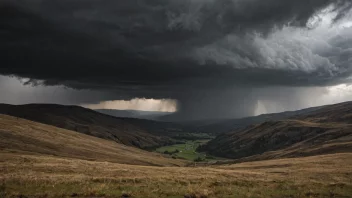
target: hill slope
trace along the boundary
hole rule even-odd
[[[165,136],[152,134],[139,124],[141,122],[145,123],[150,121],[127,118],[119,118],[99,113],[95,111],[76,106],[69,106],[49,104],[10,105],[0,104],[0,113],[30,120],[78,132],[97,137],[115,141],[123,144],[140,148],[152,148],[174,143],[171,139]]]
[[[320,108],[305,114],[293,116],[292,118],[295,119],[303,120],[313,122],[324,123],[328,122],[345,123],[352,124],[352,102],[345,102],[343,103],[335,104],[331,105],[323,106],[323,108]]]
[[[165,165],[179,165],[184,164],[180,161],[163,157],[157,154],[148,152],[114,142],[63,129],[10,116],[0,114],[0,151],[3,152],[24,153],[36,155],[52,155],[56,156],[101,161],[106,161],[129,164],[150,165],[164,166]]]
[[[248,157],[245,160],[254,160],[287,157],[307,156],[319,154],[323,154],[343,152],[352,152],[352,102],[326,106],[317,110],[308,113],[292,117],[296,120],[291,119],[278,121],[270,121],[257,125],[248,127],[245,129],[221,135],[199,149],[207,152],[213,155],[230,158],[237,159]]]
[[[229,132],[236,130],[240,130],[250,125],[259,124],[266,121],[273,121],[287,119],[294,116],[298,116],[304,114],[315,111],[323,107],[310,107],[312,108],[301,109],[303,110],[281,112],[279,113],[264,114],[256,116],[236,119],[232,119],[213,121],[209,123],[205,122],[201,125],[197,127],[197,130],[206,133],[217,134],[221,134]],[[190,126],[193,123],[189,123]]]
[[[292,159],[286,159],[241,163],[223,166],[201,167],[160,167],[125,165],[121,164],[72,159],[66,159],[55,157],[18,154],[0,152],[0,196],[5,197],[105,197],[168,198],[191,198],[195,197],[218,198],[251,197],[265,198],[282,197],[300,198],[305,197],[350,197],[352,193],[352,184],[351,180],[352,170],[352,154],[348,153],[308,157]]]

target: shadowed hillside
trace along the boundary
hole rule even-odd
[[[173,113],[168,112],[164,112],[148,111],[130,110],[125,110],[107,109],[95,109],[95,111],[109,115],[117,117],[136,118],[140,119],[155,120],[159,120],[159,117],[171,114]]]
[[[310,107],[312,108],[301,109],[303,110],[281,112],[279,113],[264,114],[256,116],[234,119],[208,121],[191,122],[187,124],[191,125],[198,124],[197,130],[201,131],[205,133],[217,134],[221,134],[229,132],[236,130],[240,130],[250,125],[259,124],[263,122],[269,121],[273,121],[287,119],[294,116],[298,116],[304,114],[305,114],[319,109],[323,107]]]
[[[154,135],[138,124],[140,122],[149,122],[141,120],[128,118],[119,118],[99,113],[95,111],[76,106],[69,106],[49,104],[10,105],[2,104],[0,106],[0,113],[30,120],[70,130],[105,139],[110,140],[127,145],[145,149],[163,146],[174,142],[166,136]]]
[[[114,142],[63,129],[27,120],[0,114],[0,152],[6,152],[36,155],[49,155],[70,158],[74,158],[98,161],[107,161],[127,164],[163,166],[178,165],[184,164],[181,161],[167,158],[157,154],[141,150]]]
[[[291,117],[294,119],[304,120],[306,121],[324,123],[328,122],[345,123],[352,124],[352,102],[344,102],[346,103],[342,103],[324,106],[323,108],[320,108],[309,113],[307,113],[297,116]]]
[[[237,159],[248,157],[243,160],[253,160],[289,157],[308,156],[313,155],[346,152],[352,152],[352,102],[327,106],[308,113],[292,117],[292,119],[277,121],[270,121],[260,124],[248,127],[242,130],[224,134],[219,136],[202,147],[198,149],[207,152],[213,155],[230,158]]]
[[[180,198],[184,197],[191,198],[203,197],[210,198],[257,197],[269,198],[276,197],[348,197],[352,194],[351,174],[351,124],[342,122],[322,123],[300,120],[290,120],[266,122],[242,131],[240,137],[233,133],[225,134],[229,140],[235,140],[233,146],[240,142],[241,153],[232,153],[238,155],[245,153],[252,156],[238,160],[226,160],[213,164],[192,163],[185,167],[174,167],[186,165],[184,161],[167,158],[155,153],[151,153],[111,141],[98,138],[68,130],[6,115],[0,115],[0,197],[137,197],[150,198],[159,197]],[[270,159],[271,158],[297,157],[294,159],[280,159],[238,163],[242,161]],[[255,153],[263,150],[271,150],[260,155]],[[225,141],[220,144],[228,145],[229,141]],[[304,118],[312,119],[312,115]],[[297,156],[316,155],[308,157]],[[204,165],[210,167],[198,167]],[[223,163],[228,165],[218,165]],[[334,154],[322,155],[328,153]]]

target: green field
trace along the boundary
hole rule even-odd
[[[194,141],[186,141],[182,144],[178,144],[162,147],[161,147],[155,150],[160,153],[165,153],[165,151],[169,152],[173,157],[182,159],[191,160],[195,160],[198,158],[203,160],[210,159],[210,158],[213,159],[213,158],[208,156],[204,153],[200,153],[195,150],[199,147],[197,146],[204,144],[210,140],[196,140]]]

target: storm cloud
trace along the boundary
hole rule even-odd
[[[171,98],[179,101],[179,116],[192,118],[235,117],[252,115],[259,98],[267,98],[267,94],[260,94],[259,89],[274,89],[278,86],[289,87],[325,87],[350,82],[352,74],[352,0],[298,0],[294,1],[268,0],[134,0],[127,1],[115,0],[96,1],[92,0],[0,0],[0,45],[1,61],[0,74],[17,76],[30,79],[28,83],[48,85],[61,85],[77,89],[97,90],[109,93],[109,100],[140,98]]]

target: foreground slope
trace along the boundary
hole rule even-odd
[[[119,118],[99,113],[95,111],[76,106],[69,106],[49,104],[10,105],[6,104],[0,104],[0,113],[30,120],[58,127],[78,132],[97,137],[115,141],[123,144],[140,148],[154,148],[173,143],[171,139],[167,137],[158,135],[154,135],[138,124],[140,122],[148,122],[143,120],[123,118]]]
[[[34,155],[50,155],[70,158],[74,158],[101,161],[106,161],[129,164],[167,166],[184,164],[181,161],[175,160],[163,157],[157,154],[148,152],[135,148],[127,146],[114,142],[63,129],[22,119],[0,114],[0,149],[2,152],[27,153]]]
[[[102,197],[169,198],[192,198],[196,197],[211,198],[222,198],[245,197],[257,198],[288,197],[350,197],[352,193],[352,153],[327,155],[292,159],[287,159],[242,163],[224,166],[202,167],[160,167],[125,165],[113,163],[71,159],[66,159],[55,157],[28,155],[0,152],[0,196],[5,197]]]
[[[214,155],[230,158],[237,159],[248,157],[245,160],[253,160],[277,158],[307,156],[320,154],[324,154],[346,152],[352,152],[352,102],[345,103],[327,106],[311,112],[297,116],[292,117],[292,119],[277,121],[269,121],[253,126],[248,127],[245,129],[221,135],[211,141],[200,149]]]

